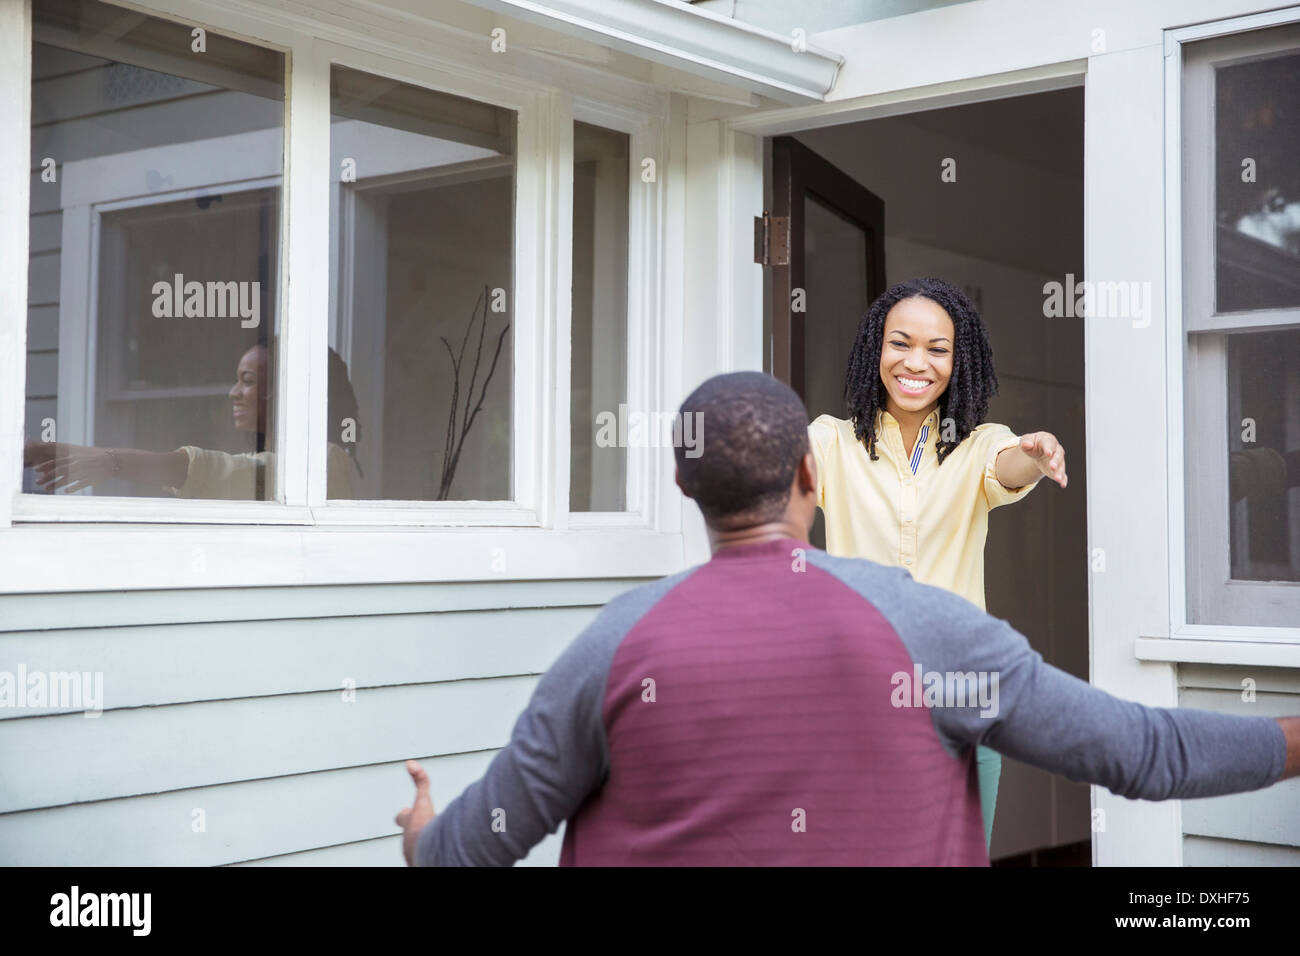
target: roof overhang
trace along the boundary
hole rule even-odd
[[[674,0],[462,0],[468,4],[539,25],[755,93],[792,105],[822,101],[831,88],[843,59],[838,54],[799,43],[791,36],[784,36]]]

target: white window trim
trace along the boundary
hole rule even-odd
[[[529,344],[516,340],[516,355],[530,358],[512,385],[515,397],[538,396],[526,411],[533,430],[519,439],[529,467],[516,466],[515,502],[395,503],[325,501],[325,443],[280,444],[283,503],[60,497],[58,515],[27,513],[27,509],[49,503],[48,496],[21,496],[18,463],[0,481],[5,510],[23,500],[0,557],[6,591],[29,592],[95,589],[394,581],[659,576],[682,568],[681,502],[665,499],[663,456],[647,453],[638,512],[583,515],[570,532],[567,511],[568,391],[555,388],[561,337],[567,350],[573,96],[582,97],[593,121],[612,111],[654,146],[660,181],[645,209],[644,245],[630,270],[644,319],[634,341],[659,343],[660,350],[645,348],[642,389],[659,397],[676,384],[681,352],[663,337],[679,327],[659,307],[666,291],[671,300],[681,278],[663,257],[665,206],[683,210],[667,191],[667,131],[683,121],[669,118],[669,91],[643,82],[520,50],[501,70],[467,45],[464,22],[444,26],[426,18],[409,35],[386,24],[358,30],[296,11],[226,0],[220,5],[187,0],[112,3],[277,49],[288,54],[281,248],[283,274],[309,280],[281,282],[280,433],[324,434],[327,321],[305,322],[305,316],[328,316],[329,202],[329,166],[318,159],[329,152],[329,63],[335,62],[514,109],[519,113],[517,192],[527,193],[536,211],[529,223],[516,216],[515,308],[533,296]],[[30,118],[31,5],[22,2],[0,16],[5,26],[18,25],[24,47],[5,99],[17,96],[22,129]],[[24,281],[8,288],[22,298],[0,335],[14,346],[20,383],[26,314]],[[0,396],[0,411],[21,425],[25,399],[17,387]],[[5,242],[27,270],[26,228]],[[12,148],[26,171],[28,141]],[[25,223],[28,209],[26,188],[17,195]],[[227,525],[195,534],[194,524]],[[516,432],[524,431],[525,414],[515,414]],[[466,560],[481,550],[492,560]]]
[[[1170,641],[1240,642],[1266,645],[1300,643],[1300,627],[1281,627],[1188,623],[1188,606],[1195,584],[1187,574],[1187,468],[1206,468],[1210,457],[1219,455],[1215,467],[1226,487],[1226,410],[1219,408],[1209,426],[1223,438],[1223,447],[1205,448],[1189,463],[1185,445],[1188,433],[1185,382],[1187,378],[1185,337],[1188,331],[1226,330],[1247,325],[1265,327],[1274,323],[1249,320],[1249,314],[1214,317],[1213,322],[1187,322],[1184,311],[1183,230],[1188,217],[1183,216],[1183,159],[1182,132],[1184,44],[1273,26],[1300,23],[1300,8],[1284,9],[1165,31],[1165,141],[1166,297],[1170,319],[1166,324],[1166,355],[1169,387],[1167,445],[1168,462],[1169,599]],[[1142,639],[1139,655],[1153,660],[1149,639]],[[1190,651],[1180,650],[1176,659],[1198,659]],[[1203,269],[1203,280],[1209,282],[1208,262]],[[1243,583],[1240,587],[1276,586]],[[1226,384],[1215,380],[1213,388]],[[1211,412],[1208,406],[1197,413]]]

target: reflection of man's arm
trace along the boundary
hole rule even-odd
[[[1230,456],[1230,495],[1233,502],[1243,498],[1278,494],[1287,489],[1300,485],[1300,450],[1284,454],[1268,446],[1232,452]]]

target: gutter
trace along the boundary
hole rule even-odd
[[[693,7],[679,0],[462,0],[472,6],[513,17],[700,76],[736,86],[793,106],[823,101],[834,83],[844,58],[835,53],[809,45],[797,53],[792,38]]]

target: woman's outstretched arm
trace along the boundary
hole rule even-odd
[[[27,441],[24,446],[24,466],[34,466],[39,486],[47,491],[64,490],[67,494],[117,477],[159,488],[178,487],[185,483],[190,460],[182,448],[171,452],[153,452],[137,449],[101,448],[74,444]]]

